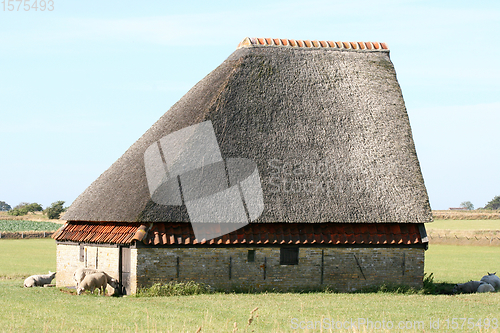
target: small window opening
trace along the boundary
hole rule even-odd
[[[247,262],[255,262],[255,250],[248,250]]]
[[[79,251],[79,260],[80,262],[84,262],[85,258],[85,252],[84,245],[82,244],[80,244]]]
[[[298,247],[295,247],[291,248],[281,248],[280,251],[280,265],[298,265],[299,252],[299,248]]]

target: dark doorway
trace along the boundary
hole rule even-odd
[[[129,247],[124,247],[120,246],[119,263],[120,273],[119,271],[120,279],[120,287],[122,295],[130,295],[131,293],[130,279],[131,263],[131,252]]]

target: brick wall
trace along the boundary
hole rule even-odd
[[[299,265],[280,265],[280,248],[140,248],[136,249],[137,287],[149,286],[157,282],[182,281],[193,281],[206,283],[216,288],[229,289],[233,288],[248,289],[267,289],[276,288],[285,290],[329,286],[340,291],[352,291],[363,287],[385,283],[405,284],[417,287],[422,286],[424,267],[424,249],[378,248],[303,248],[299,249]],[[249,249],[255,249],[255,262],[246,262]],[[321,266],[323,265],[323,285],[321,281]]]
[[[157,282],[166,283],[170,281],[193,281],[206,283],[216,288],[227,289],[237,288],[262,290],[275,288],[284,290],[314,288],[328,286],[339,291],[351,291],[367,286],[389,283],[405,284],[416,287],[422,286],[424,267],[424,250],[412,248],[309,248],[301,247],[299,251],[299,265],[280,265],[280,248],[143,248],[131,249],[131,292],[136,293],[136,287],[150,286]],[[80,245],[57,244],[57,269],[56,282],[57,286],[74,286],[73,273],[79,267],[99,268],[105,271],[113,277],[118,278],[119,249],[114,247],[84,246],[83,261],[80,261]],[[247,262],[248,250],[255,250],[255,262]],[[320,281],[323,264],[323,285]],[[108,292],[113,292],[109,286]]]
[[[81,268],[96,268],[104,271],[114,278],[118,279],[119,271],[118,261],[119,259],[119,249],[115,247],[105,247],[91,246],[87,245],[83,246],[83,254],[81,251],[79,245],[73,245],[57,244],[57,263],[56,286],[75,286],[73,275],[76,269]],[[109,285],[107,291],[109,293],[113,293],[113,289]],[[84,255],[81,259],[81,254]]]

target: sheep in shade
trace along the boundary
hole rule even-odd
[[[494,273],[489,273],[488,271],[488,275],[482,277],[481,280],[482,281],[491,285],[492,285],[495,290],[499,290],[500,288],[500,279],[497,275],[496,277],[496,272]]]
[[[79,295],[83,292],[89,290],[92,294],[97,287],[98,291],[98,294],[101,295],[101,290],[105,296],[105,290],[108,283],[107,274],[102,272],[99,272],[86,275],[84,279],[79,283],[79,287],[77,289],[77,294]]]
[[[479,286],[485,282],[477,281],[468,281],[470,282],[460,284],[456,284],[454,288],[453,289],[453,293],[459,293],[457,292],[466,293],[472,293],[476,292]]]
[[[47,284],[50,284],[53,279],[55,278],[56,272],[50,272],[49,270],[49,274],[43,275],[33,275],[25,279],[24,283],[24,287],[31,287],[42,286],[42,287]]]
[[[487,283],[482,283],[477,289],[477,291],[478,293],[493,292],[495,291],[495,289],[491,284]]]
[[[86,275],[97,273],[101,273],[105,274],[107,279],[107,283],[114,289],[118,289],[119,285],[118,281],[105,272],[101,270],[94,269],[88,268],[78,268],[74,273],[73,277],[76,282],[76,289],[78,289],[82,280],[86,277]]]

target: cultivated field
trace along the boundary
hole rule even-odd
[[[368,329],[363,325],[352,331],[365,332],[403,331],[466,332],[477,331],[496,332],[500,330],[490,328],[495,325],[492,321],[489,329],[476,327],[468,330],[467,325],[477,324],[480,318],[485,325],[485,318],[500,320],[500,293],[460,295],[427,295],[415,293],[380,293],[341,294],[321,293],[300,294],[284,293],[249,294],[217,294],[169,297],[101,297],[90,295],[77,296],[57,288],[22,288],[23,277],[36,273],[45,273],[49,270],[55,270],[55,245],[52,239],[34,239],[30,240],[0,240],[0,332],[114,332],[196,332],[201,328],[200,332],[342,332],[346,329],[327,329],[331,323],[347,326],[346,321],[359,324],[358,318],[365,318],[378,325],[393,323],[393,329]],[[464,282],[470,279],[479,279],[488,271],[500,270],[499,252],[497,247],[464,247],[448,245],[432,245],[426,254],[426,272],[433,273],[437,282]],[[321,321],[325,324],[322,329],[307,329],[308,321]],[[474,318],[460,329],[464,320],[454,318]],[[249,326],[250,312],[257,307],[253,320]],[[439,318],[439,329],[430,329],[431,322],[436,326]],[[452,325],[457,325],[458,329],[451,329]]]
[[[500,220],[500,210],[473,210],[469,211],[447,210],[433,210],[432,212],[434,220],[485,220],[489,219],[496,220]]]
[[[431,223],[426,224],[427,233],[431,244],[443,244],[469,246],[500,246],[500,219],[495,220],[491,219],[477,220],[463,219],[461,220],[437,220]]]

